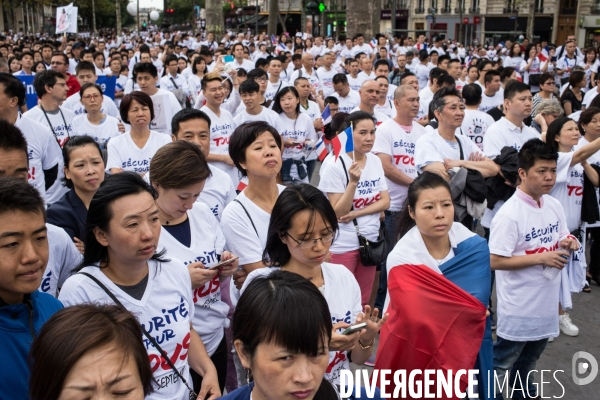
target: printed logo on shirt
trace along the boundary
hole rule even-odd
[[[206,308],[210,308],[212,304],[221,301],[220,290],[220,278],[218,274],[216,274],[211,281],[207,282],[204,286],[193,290],[193,300],[195,305]]]
[[[28,181],[35,181],[36,177],[35,178],[36,168],[34,167],[29,167],[28,170]]]
[[[552,233],[559,233],[559,220],[554,224],[550,224],[546,227],[542,228],[537,228],[533,227],[530,233],[525,234],[525,241],[528,242],[534,239],[540,239],[540,243],[550,243],[552,240]],[[533,253],[539,252],[532,250],[532,254]]]
[[[474,118],[471,125],[467,128],[467,135],[481,150],[483,145],[483,136],[485,123],[482,119],[478,118]]]
[[[50,284],[52,276],[52,271],[48,271],[44,277],[40,286],[40,290],[45,293],[47,293],[51,288]]]
[[[132,160],[130,157],[127,161],[123,161],[122,164],[122,169],[127,170],[133,171],[139,173],[145,173],[149,171],[149,165],[151,158],[140,160]]]
[[[353,199],[353,205],[355,209],[364,208],[380,199],[380,192],[372,196],[367,196],[374,193],[375,190],[378,186],[381,178],[378,178],[374,180],[369,180],[359,181],[357,185],[357,190],[360,197]]]

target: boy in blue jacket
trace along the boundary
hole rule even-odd
[[[57,311],[62,308],[61,303],[52,296],[38,291],[48,260],[49,253],[44,204],[39,192],[24,179],[16,177],[23,168],[15,164],[15,156],[21,156],[21,151],[7,149],[0,146],[0,360],[0,400],[9,399],[28,399],[29,376],[30,372],[28,355],[32,342],[45,322]],[[27,176],[27,167],[25,163],[24,175]]]

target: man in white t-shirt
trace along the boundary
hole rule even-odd
[[[76,68],[76,76],[77,80],[81,86],[87,83],[96,83],[97,78],[96,69],[93,64],[87,61],[81,61]],[[77,115],[85,113],[85,108],[81,101],[81,94],[78,92],[68,97],[62,105],[62,107],[66,108],[72,111]],[[120,118],[119,110],[117,108],[114,102],[110,97],[103,95],[102,108],[100,112],[116,118]]]
[[[259,84],[253,80],[246,80],[240,85],[239,89],[240,97],[245,107],[246,108],[236,115],[234,119],[235,125],[238,126],[246,122],[253,121],[264,121],[279,131],[279,124],[280,122],[278,114],[271,110],[261,105],[260,101],[261,97]]]
[[[348,64],[349,72],[350,72],[347,76],[347,80],[349,84],[351,89],[357,92],[364,81],[365,77],[363,76],[359,76],[359,60],[351,59]]]
[[[470,138],[480,149],[485,155],[483,144],[484,135],[489,127],[495,123],[494,119],[488,114],[478,110],[480,104],[482,99],[482,91],[480,86],[475,84],[466,84],[462,90],[462,96],[465,101],[465,117],[461,127],[462,133]]]
[[[46,189],[52,186],[58,177],[59,165],[62,169],[63,159],[60,147],[55,138],[49,131],[47,127],[29,118],[23,118],[19,113],[19,109],[26,101],[26,90],[20,80],[6,73],[1,73],[0,78],[0,118],[17,127],[25,138],[27,143],[28,167],[28,180],[40,193],[44,200],[46,196]],[[6,136],[9,142],[9,133],[2,131],[2,135]]]
[[[536,398],[538,390],[534,383],[536,364],[550,339],[559,336],[558,304],[561,281],[561,271],[566,264],[571,251],[579,249],[579,243],[569,232],[563,207],[557,200],[548,195],[555,183],[558,154],[552,147],[537,139],[525,143],[519,152],[518,171],[521,182],[515,193],[502,207],[492,222],[489,244],[491,256],[491,268],[496,271],[497,312],[498,316],[497,340],[494,346],[494,357],[495,381],[507,385],[506,374],[511,371],[507,387],[513,387],[511,398]],[[495,386],[495,399],[502,399],[502,390]]]
[[[438,97],[433,100],[434,112],[435,117],[438,122],[438,129],[424,135],[418,139],[415,151],[415,164],[419,171],[428,171],[436,173],[449,180],[449,176],[446,171],[455,167],[462,167],[479,171],[484,178],[498,174],[498,166],[490,159],[482,155],[475,143],[465,136],[455,134],[456,130],[460,127],[464,118],[464,107],[463,100],[454,88],[442,88],[438,93]]]
[[[207,114],[200,110],[192,109],[184,109],[177,113],[173,119],[173,125],[175,129],[172,134],[173,141],[184,140],[192,142],[200,146],[205,157],[208,161],[213,141],[212,136],[210,131],[214,121]],[[207,178],[201,193],[197,200],[206,204],[211,210],[218,221],[220,221],[223,210],[236,196],[235,187],[231,179],[227,173],[209,163],[209,168],[211,172],[211,176]],[[206,92],[216,92],[209,87]],[[210,82],[217,82],[216,79]]]
[[[331,95],[338,99],[339,105],[339,112],[350,113],[354,109],[359,106],[360,102],[360,96],[356,91],[352,90],[347,79],[347,75],[341,73],[335,75],[332,80],[333,85],[335,92]]]
[[[375,70],[374,70],[376,77],[384,76],[388,81],[389,85],[388,86],[388,90],[386,94],[386,98],[392,102],[394,101],[394,93],[398,86],[392,83],[390,79],[390,75],[389,66],[386,60],[379,60],[375,62]]]
[[[332,64],[335,59],[335,54],[332,52],[327,52],[322,56],[323,64],[317,71],[319,77],[320,83],[320,91],[323,98],[330,96],[334,91],[332,80],[333,78],[338,72],[332,65]]]
[[[479,106],[479,111],[486,112],[490,110],[503,104],[504,99],[503,94],[501,90],[501,86],[500,73],[496,70],[491,70],[486,73],[484,79],[485,85],[485,89],[482,94],[482,100]]]
[[[169,55],[165,60],[166,74],[160,78],[160,88],[168,91],[172,93],[177,90],[182,90],[183,94],[187,95],[188,91],[188,87],[187,80],[184,75],[178,73],[178,57],[174,55]],[[185,106],[185,101],[181,102],[182,106]]]
[[[289,86],[288,82],[281,79],[282,66],[282,62],[285,56],[280,55],[280,56],[273,58],[269,61],[268,70],[269,72],[268,77],[267,88],[264,94],[265,101],[271,101],[282,88]]]
[[[297,78],[302,77],[308,79],[312,87],[318,92],[320,85],[319,76],[314,68],[315,62],[314,57],[309,53],[305,53],[302,57],[302,67],[291,74],[289,82],[290,84],[294,84]]]
[[[357,54],[362,52],[363,53],[372,60],[376,59],[375,58],[375,54],[372,47],[368,44],[366,44],[364,38],[363,34],[359,33],[355,36],[356,41],[356,45],[352,48],[352,57],[356,57]]]
[[[419,63],[415,67],[413,73],[418,77],[419,85],[420,89],[424,89],[426,87],[429,80],[429,73],[430,69],[428,67],[429,55],[428,51],[423,49],[419,53]]]
[[[232,48],[232,55],[234,56],[234,60],[231,64],[233,68],[237,70],[237,69],[242,68],[248,72],[255,68],[255,64],[251,61],[244,58],[244,46],[240,43],[235,43]]]
[[[380,91],[379,85],[376,81],[372,80],[366,80],[362,85],[359,91],[360,101],[359,106],[352,110],[351,112],[360,111],[366,112],[374,117],[376,121],[375,122],[377,126],[390,118],[383,114],[375,111],[375,107],[379,101]]]
[[[45,126],[54,137],[60,146],[62,148],[73,132],[72,122],[75,116],[73,112],[59,105],[66,100],[68,89],[64,77],[60,72],[52,70],[48,70],[36,75],[34,82],[34,87],[39,100],[38,105],[23,114],[23,118],[27,118],[40,123]],[[46,190],[46,200],[47,204],[51,204],[59,200],[68,190],[62,183],[61,179],[65,176],[64,175],[62,159],[59,164],[58,177],[54,184]]]
[[[376,76],[373,70],[373,61],[369,58],[364,56],[360,62],[360,66],[362,71],[358,74],[358,77],[364,80],[373,80],[377,77]]]
[[[236,127],[233,116],[226,110],[220,107],[224,99],[224,91],[222,83],[223,79],[219,73],[208,73],[202,80],[202,90],[206,99],[206,104],[200,109],[209,116],[211,122],[210,133],[210,153],[207,153],[207,160],[210,165],[220,169],[228,174],[235,187],[239,182],[239,173],[229,155],[229,139]]]
[[[155,112],[155,116],[150,125],[150,129],[165,134],[171,134],[171,120],[176,113],[182,109],[181,105],[173,93],[161,88],[157,88],[158,77],[156,67],[151,63],[137,63],[134,69],[134,74],[136,77],[136,82],[139,86],[140,90],[150,96],[152,100]]]
[[[385,220],[387,244],[390,251],[397,241],[397,236],[400,213],[403,207],[407,195],[408,187],[417,175],[414,159],[416,142],[427,131],[414,120],[419,112],[419,98],[418,91],[409,85],[401,85],[396,90],[393,104],[396,110],[396,116],[392,119],[386,121],[377,127],[377,133],[372,151],[380,158],[384,171],[390,198],[390,207],[385,212]],[[380,275],[380,281],[375,307],[383,309],[387,287],[387,274],[384,269]]]

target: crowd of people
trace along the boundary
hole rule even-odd
[[[478,399],[503,398],[501,391],[490,395],[488,373],[495,372],[501,382],[508,373],[512,399],[538,397],[533,370],[545,347],[560,334],[577,337],[579,329],[569,317],[573,293],[592,291],[591,282],[600,283],[600,98],[598,50],[578,48],[574,36],[558,47],[519,38],[518,42],[468,48],[450,40],[377,35],[369,44],[363,35],[336,38],[230,34],[216,40],[213,34],[155,33],[70,39],[0,38],[0,352],[6,360],[0,368],[0,398],[60,399],[117,396],[129,399],[315,399],[338,399],[341,374],[351,363],[385,369],[428,368],[431,360],[411,357],[410,345],[460,356],[439,368],[479,369]],[[32,75],[38,105],[28,109],[22,75]],[[103,75],[116,78],[115,93],[106,93],[96,80]],[[453,343],[439,343],[440,326],[452,333]],[[492,308],[491,287],[496,286],[497,302]],[[435,315],[435,328],[422,313]],[[419,345],[399,337],[423,339]]]

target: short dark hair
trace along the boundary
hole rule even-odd
[[[144,73],[148,73],[154,78],[158,77],[158,74],[156,66],[155,67],[153,63],[148,62],[144,63],[145,62],[139,62],[134,65],[133,72],[134,82],[135,82],[137,74]]]
[[[490,83],[493,81],[494,77],[500,77],[501,73],[499,71],[495,70],[489,70],[491,71],[487,71],[484,77],[484,82],[485,84]]]
[[[52,88],[57,82],[57,79],[65,79],[63,75],[57,71],[53,70],[47,70],[43,72],[35,75],[34,82],[34,88],[38,97],[41,98],[47,94],[46,87],[47,86]]]
[[[208,72],[208,68],[207,68],[205,59],[201,56],[195,58],[193,63],[192,64],[192,74],[195,75],[197,74],[198,70],[197,65],[200,65],[203,61],[205,64],[205,66],[203,71],[201,71],[205,74],[209,73]]]
[[[320,190],[308,184],[298,184],[289,186],[280,194],[273,208],[269,225],[265,249],[263,253],[263,261],[265,265],[280,266],[287,264],[291,257],[288,247],[281,239],[285,236],[287,231],[292,228],[292,220],[295,215],[304,211],[308,211],[310,215],[307,225],[306,230],[310,231],[314,225],[316,219],[321,218],[326,222],[334,235],[338,232],[339,227],[335,211],[326,197]],[[301,240],[305,240],[305,236],[294,239]]]
[[[332,84],[341,84],[345,85],[348,84],[348,80],[346,75],[342,73],[337,73],[339,74],[335,74],[332,79]]]
[[[75,69],[77,75],[82,71],[89,71],[93,72],[94,75],[96,75],[96,69],[95,65],[91,62],[87,61],[80,61],[77,65]]]
[[[83,97],[83,93],[86,92],[84,91],[91,87],[94,87],[99,91],[100,95],[103,95],[102,89],[100,85],[92,83],[85,83],[80,89],[79,93],[80,97]]]
[[[388,68],[388,72],[390,68],[388,63],[387,60],[381,59],[380,59],[376,61],[373,68],[375,70],[380,66],[382,65]]]
[[[150,180],[153,185],[156,184],[166,189],[180,189],[203,182],[211,175],[211,171],[201,149],[197,144],[184,140],[179,140],[167,144],[161,147],[152,158],[150,165]]]
[[[282,140],[278,131],[266,122],[262,121],[254,121],[252,122],[248,122],[238,126],[230,137],[229,148],[229,155],[236,166],[243,176],[247,175],[246,170],[240,165],[246,161],[246,150],[256,139],[259,136],[265,132],[269,132],[274,138],[280,150],[282,149]]]
[[[542,73],[539,78],[539,83],[542,84],[543,84],[550,80],[554,81],[554,76],[551,74],[547,72],[543,73]],[[598,75],[599,77],[600,75],[600,74]]]
[[[524,143],[518,154],[518,168],[522,169],[527,173],[535,164],[538,160],[553,161],[558,161],[558,152],[548,144],[543,142],[541,139],[531,139]]]
[[[268,77],[268,76],[267,72],[260,68],[256,68],[248,72],[247,77],[248,80],[256,80],[257,78]]]
[[[27,142],[25,138],[20,129],[6,120],[0,118],[0,149],[7,151],[14,150],[18,150],[23,152],[26,158],[28,157],[28,147]]]
[[[32,53],[28,51],[25,51],[16,58],[20,61],[26,56],[28,56],[32,58],[33,60],[33,55]]]
[[[465,105],[470,106],[474,106],[478,105],[482,97],[482,89],[480,85],[476,84],[468,84],[463,87],[462,92],[462,96],[465,101]]]
[[[19,107],[24,105],[26,101],[26,91],[25,87],[19,79],[9,73],[0,73],[0,84],[4,85],[4,94],[10,98],[17,97]]]
[[[18,211],[29,213],[34,213],[42,215],[45,222],[46,218],[45,207],[39,191],[23,179],[14,177],[0,177],[0,214],[11,213]]]
[[[62,57],[64,62],[67,65],[65,66],[69,66],[69,59],[67,55],[65,53],[56,51],[54,53],[53,51],[52,57],[58,56]]]
[[[204,112],[200,110],[192,108],[184,108],[176,113],[173,117],[171,123],[171,128],[172,134],[176,137],[179,132],[180,124],[187,121],[195,119],[200,119],[206,121],[210,130],[211,121],[208,115]]]
[[[424,61],[428,59],[426,58],[429,58],[429,53],[424,49],[423,49],[419,51],[419,57],[420,61]]]
[[[329,96],[324,99],[324,105],[332,104],[339,105],[339,101],[337,97],[331,96]]]
[[[245,80],[239,87],[239,94],[241,95],[247,93],[253,93],[258,92],[260,91],[260,87],[258,83],[254,80]]]
[[[477,67],[478,71],[482,71],[484,67],[492,63],[490,62],[492,61],[485,59],[480,59],[477,64]]]
[[[504,95],[504,99],[512,100],[518,93],[521,93],[526,91],[530,91],[530,86],[524,83],[514,80],[505,86]]]
[[[120,114],[121,118],[124,123],[129,124],[128,116],[128,112],[132,102],[134,100],[143,105],[149,107],[151,116],[151,122],[155,117],[153,102],[150,96],[143,92],[139,91],[133,91],[123,97],[120,106]]]
[[[268,59],[260,58],[256,60],[255,65],[255,69],[262,70],[261,68],[268,65],[269,63]]]
[[[403,84],[402,82],[407,78],[410,77],[416,77],[416,75],[410,72],[406,72],[406,73],[402,75],[400,79],[400,83]]]
[[[100,157],[102,157],[102,152],[100,148],[98,143],[90,136],[86,135],[75,135],[77,136],[72,136],[67,140],[62,149],[62,152],[64,164],[64,168],[68,169],[71,158],[71,154],[75,149],[80,148],[87,145],[92,145],[97,148]],[[61,179],[63,179],[63,183],[67,188],[72,189],[74,186],[71,180],[65,177]]]
[[[280,89],[274,97],[272,106],[272,110],[278,114],[282,113],[283,109],[280,102],[282,97],[291,92],[298,100],[299,98],[299,94],[296,88],[292,86],[287,86]],[[297,117],[300,113],[300,101],[296,106],[295,110]]]
[[[446,71],[438,67],[435,67],[430,70],[429,75],[429,80],[431,84],[435,80],[439,83],[441,77],[447,73]]]
[[[153,376],[147,353],[142,340],[142,330],[140,324],[132,313],[122,307],[111,305],[80,304],[59,310],[46,322],[33,342],[30,353],[31,371],[29,394],[31,399],[55,399],[59,398],[68,374],[82,357],[92,351],[107,346],[111,346],[122,355],[124,360],[133,357],[145,396],[153,392]]]

